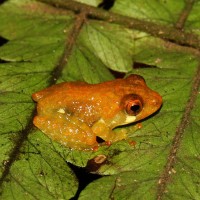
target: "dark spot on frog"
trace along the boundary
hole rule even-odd
[[[106,141],[104,140],[100,137],[97,136],[96,139],[96,141],[100,144],[104,143]]]

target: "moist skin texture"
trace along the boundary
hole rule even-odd
[[[127,137],[125,129],[118,130],[117,132],[113,131],[114,128],[121,125],[132,123],[147,117],[159,109],[162,104],[162,97],[156,92],[148,88],[143,78],[138,75],[133,74],[124,79],[117,79],[97,84],[90,84],[83,82],[66,82],[55,85],[35,93],[32,96],[33,100],[37,102],[37,115],[32,123],[48,136],[52,139],[64,145],[73,149],[86,150],[90,150],[95,149],[99,145],[96,139],[97,136],[110,143],[124,139]]]

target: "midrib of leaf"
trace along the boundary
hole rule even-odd
[[[18,157],[20,153],[20,150],[23,144],[27,139],[28,135],[32,132],[33,126],[32,120],[36,113],[36,110],[33,110],[33,112],[31,114],[27,124],[23,130],[21,132],[20,136],[16,142],[14,147],[10,153],[9,156],[9,158],[4,166],[4,171],[3,169],[2,176],[0,178],[0,187],[1,189],[2,185],[10,171],[10,169],[12,165]]]
[[[165,190],[167,185],[169,182],[170,178],[173,173],[172,172],[173,166],[174,166],[176,162],[176,157],[178,149],[179,151],[180,142],[181,144],[181,139],[189,123],[190,117],[191,117],[191,113],[195,104],[198,94],[198,90],[200,86],[200,65],[199,65],[192,85],[192,89],[190,95],[190,97],[187,102],[183,116],[179,125],[176,130],[176,133],[174,138],[172,142],[173,145],[172,146],[169,155],[167,159],[167,162],[158,182],[158,194],[157,198],[158,200],[162,199],[163,195],[165,194]]]
[[[86,18],[86,13],[84,12],[82,12],[76,16],[76,21],[75,19],[74,25],[70,33],[67,37],[64,50],[63,53],[60,58],[57,65],[55,67],[53,71],[52,70],[52,75],[49,82],[49,85],[51,85],[55,84],[57,80],[60,76],[64,67],[65,66],[66,66],[72,51],[73,47],[80,32],[82,27],[85,22]]]
[[[175,165],[177,157],[177,152],[179,149],[181,141],[181,139],[189,123],[191,115],[191,113],[195,104],[196,98],[197,100],[198,91],[200,84],[200,63],[198,69],[197,67],[197,72],[194,78],[191,91],[190,93],[190,97],[188,100],[180,123],[176,130],[175,135],[172,142],[172,146],[169,153],[165,167],[158,181],[157,196],[157,200],[161,200],[165,194],[166,189],[170,179],[173,173],[172,174],[173,166]],[[180,30],[184,28],[184,25],[191,11],[195,1],[191,0],[188,0],[184,8],[180,14],[179,18],[176,23],[175,27]]]
[[[85,12],[82,12],[76,16],[76,19],[69,35],[68,34],[66,38],[65,47],[63,53],[52,71],[49,81],[49,85],[51,85],[55,84],[57,80],[61,75],[63,69],[66,65],[69,57],[70,57],[73,47],[78,36],[81,30],[82,26],[85,22],[86,18],[86,16]],[[26,126],[21,132],[20,136],[16,142],[14,147],[10,153],[9,158],[6,163],[4,167],[4,172],[3,170],[2,175],[0,178],[0,187],[2,187],[2,185],[6,178],[9,173],[13,163],[14,163],[20,154],[20,150],[24,143],[27,139],[28,135],[32,132],[33,128],[33,118],[36,114],[36,108],[31,114],[29,118],[28,122]]]
[[[102,10],[85,4],[73,1],[51,0],[38,0],[38,1],[50,4],[54,6],[70,10],[79,13],[83,11],[87,12],[87,17],[94,19],[102,20],[107,22],[112,23],[118,24],[131,29],[137,30],[148,33],[151,35],[165,40],[172,41],[177,44],[181,45],[195,48],[200,49],[200,39],[197,35],[190,33],[187,32],[183,30],[172,27],[154,23],[149,21],[141,20],[131,17],[129,17]],[[183,24],[185,17],[187,17],[190,11],[193,4],[193,0],[189,0],[186,3],[185,9],[185,13],[187,13],[183,19],[179,18],[182,23]]]

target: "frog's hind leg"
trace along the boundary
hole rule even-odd
[[[98,146],[98,144],[96,141],[96,136],[88,125],[82,122],[78,119],[75,117],[70,117],[68,118],[65,116],[60,117],[56,116],[54,118],[50,118],[41,116],[36,116],[33,122],[35,126],[36,126],[43,132],[52,139],[68,147],[83,150],[91,149],[96,146]]]

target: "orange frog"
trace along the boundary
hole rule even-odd
[[[57,141],[66,146],[77,149],[84,150],[94,149],[98,147],[97,136],[105,141],[110,143],[124,139],[128,136],[124,128],[116,131],[112,130],[116,127],[138,121],[150,115],[159,109],[162,104],[162,97],[156,92],[148,88],[143,77],[133,74],[124,79],[117,79],[97,84],[90,84],[83,82],[66,82],[55,85],[35,93],[32,96],[33,100],[37,102],[37,115],[34,119],[34,125],[38,127],[38,128],[52,139]]]

